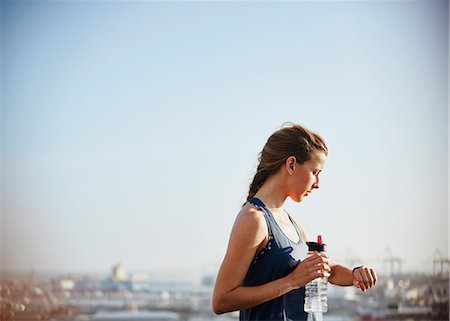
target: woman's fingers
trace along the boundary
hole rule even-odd
[[[324,262],[316,264],[316,266],[317,268],[326,272],[331,272],[331,268],[327,263]]]
[[[300,262],[300,264],[296,270],[296,278],[303,278],[307,283],[319,277],[329,277],[331,272],[332,268],[330,264],[330,260],[326,254],[314,251],[307,254],[309,254],[305,259]]]
[[[290,278],[294,283],[296,285],[303,286],[307,283],[317,278],[322,277],[329,277],[332,269],[330,265],[330,260],[328,257],[317,252],[310,252],[308,256],[299,263],[299,264],[291,274]]]
[[[369,283],[367,278],[364,274],[364,272],[363,268],[360,268],[355,271],[356,273],[356,279],[359,281],[360,287],[363,291],[366,291],[369,287]]]
[[[364,288],[364,290],[366,290],[370,288],[370,281],[364,269],[360,269],[362,270],[361,275],[362,280]]]
[[[364,291],[364,292],[375,285],[377,278],[377,277],[374,270],[366,267],[361,267],[354,271],[354,285]]]
[[[307,271],[309,276],[311,280],[316,278],[319,277],[329,276],[329,272],[331,271],[331,268],[328,263],[329,260],[325,257],[316,252],[313,252],[306,258],[302,261],[302,263]]]
[[[313,265],[311,267],[313,268],[311,269],[317,272],[318,277],[322,277],[326,276],[327,277],[329,276],[331,271],[331,267],[329,265],[326,260],[320,259],[316,260],[315,260]]]
[[[373,269],[368,268],[364,268],[364,273],[367,278],[369,282],[369,287],[373,287],[375,284],[375,280],[376,280],[373,274],[375,274],[374,273]]]
[[[353,284],[354,286],[360,289],[361,289],[360,282],[358,280],[354,279]]]
[[[372,287],[374,286],[374,283],[375,281],[370,271],[372,269],[367,268],[365,269],[366,271],[367,277],[369,280],[369,286]]]
[[[370,272],[374,281],[373,285],[374,284],[375,285],[378,279],[378,278],[374,270],[372,269],[370,269]]]
[[[331,270],[329,263],[329,259],[326,258],[320,255],[316,255],[318,256],[312,256],[313,260],[312,259],[311,263],[318,267],[322,267],[324,269]]]

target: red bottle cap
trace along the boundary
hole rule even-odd
[[[311,251],[316,251],[320,252],[325,251],[325,246],[327,245],[322,242],[322,237],[323,236],[319,235],[317,237],[317,242],[306,242],[306,243],[308,246],[308,250]]]

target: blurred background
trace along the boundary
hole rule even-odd
[[[1,274],[5,301],[16,314],[2,317],[12,319],[33,309],[32,298],[47,298],[47,318],[110,320],[98,311],[130,303],[134,310],[146,311],[149,320],[210,318],[209,292],[226,249],[231,226],[244,201],[257,166],[257,158],[268,137],[286,121],[302,124],[326,139],[330,152],[321,177],[321,188],[299,204],[287,199],[286,208],[312,235],[322,234],[330,256],[349,266],[364,264],[375,268],[387,281],[372,301],[387,305],[407,301],[410,307],[421,307],[423,321],[432,314],[431,306],[443,296],[448,308],[448,88],[449,14],[448,1],[304,1],[280,2],[258,1],[239,2],[69,1],[2,1],[1,6],[1,145]],[[390,318],[381,308],[345,289],[334,288],[336,297],[343,298],[336,310],[336,318],[353,318],[339,311],[349,310],[348,302],[366,302],[371,317]],[[86,297],[97,298],[101,308],[83,306]],[[201,310],[187,315],[180,307]],[[157,308],[148,302],[166,302]],[[50,309],[64,311],[50,316]],[[161,315],[149,314],[156,308]]]

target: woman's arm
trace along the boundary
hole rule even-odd
[[[330,283],[341,286],[352,286],[353,284],[353,275],[352,270],[344,266],[334,263],[336,264],[332,264],[331,268],[332,268],[331,274],[328,280]]]
[[[359,288],[364,292],[375,285],[378,278],[374,270],[363,266],[359,267],[354,271],[340,264],[334,262],[330,259],[329,264],[331,268],[331,274],[328,278],[328,281],[333,284],[340,286],[350,286],[354,285]],[[295,221],[306,243],[309,239],[306,231],[302,225]],[[328,257],[326,253],[326,257]]]
[[[257,250],[268,239],[268,228],[262,213],[251,207],[242,210],[237,218],[232,230],[226,254],[218,273],[213,293],[212,303],[214,312],[218,314],[242,309],[252,307],[280,296],[304,285],[318,276],[322,276],[332,269],[327,265],[328,259],[318,254],[313,255],[302,261],[292,273],[287,276],[267,283],[259,286],[241,286],[250,265]]]
[[[331,264],[331,276],[327,279],[330,283],[341,286],[349,286],[354,285],[359,288],[364,292],[375,285],[377,281],[377,276],[374,270],[370,268],[363,266],[356,268],[354,271],[342,265],[334,263],[335,264]]]
[[[241,211],[235,221],[231,234],[226,254],[218,273],[213,294],[213,309],[215,313],[219,314],[253,306],[272,299],[293,289],[292,285],[285,280],[281,279],[256,287],[242,287],[241,285],[253,258],[257,250],[268,237],[268,229],[263,214],[250,207],[245,210]]]

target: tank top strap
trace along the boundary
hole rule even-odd
[[[281,229],[278,224],[271,212],[260,199],[253,197],[246,201],[252,204],[263,212],[267,223],[269,227],[270,236],[275,234],[280,237],[285,238],[291,242],[298,244],[304,241],[303,234],[300,229],[298,225],[291,215],[285,210],[284,210],[287,215],[297,234],[299,238],[299,242],[294,242],[287,237]]]
[[[264,214],[268,217],[273,218],[272,214],[271,213],[267,208],[263,202],[259,199],[254,197],[249,199],[246,201],[250,203],[253,205],[264,212]]]
[[[276,221],[272,213],[260,199],[256,198],[252,197],[254,198],[250,198],[247,202],[248,202],[254,205],[258,208],[262,210],[267,216],[269,218],[274,222],[276,223]]]
[[[265,209],[265,205],[260,199],[252,197],[247,200],[247,202],[262,210],[263,210],[264,207]]]
[[[285,210],[285,211],[289,218],[296,231],[300,238],[304,239],[303,234],[299,227],[299,226],[292,216]]]
[[[262,211],[265,219],[268,226],[269,238],[273,238],[273,227],[274,223],[276,224],[273,217],[271,213],[266,207],[265,205],[260,199],[256,198],[251,198],[247,200],[247,202],[253,205],[258,209]]]

